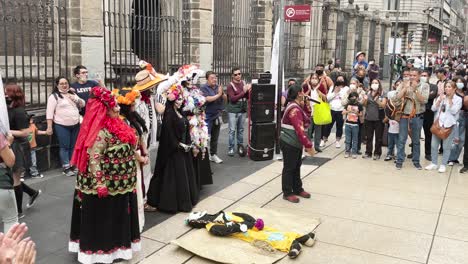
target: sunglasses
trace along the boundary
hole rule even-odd
[[[239,76],[243,74],[240,73],[234,73],[233,76]]]

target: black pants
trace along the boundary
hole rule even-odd
[[[312,124],[309,128],[307,132],[309,137],[309,139],[313,139],[314,145],[315,150],[319,150],[322,137],[322,129],[325,127],[322,125],[315,125],[312,120]]]
[[[430,130],[434,120],[434,112],[429,109],[425,111],[424,116],[423,125],[423,129],[425,137],[425,155],[427,156],[431,156],[431,150],[432,134]]]
[[[383,130],[384,126],[383,122],[379,120],[380,121],[370,121],[366,120],[365,122],[366,134],[366,155],[372,156],[373,149],[374,133],[375,135],[375,144],[374,155],[379,155],[379,157],[382,153],[382,152]]]
[[[210,145],[210,154],[213,155],[217,154],[218,140],[220,132],[221,124],[219,121],[219,118],[217,118],[209,122],[211,122]]]
[[[323,136],[322,138],[328,139],[329,135],[330,135],[334,124],[336,123],[336,137],[337,139],[341,139],[343,134],[343,129],[344,121],[342,111],[332,111],[334,110],[331,111],[332,117],[332,123],[328,125],[324,126],[323,132]]]
[[[360,152],[361,150],[361,146],[363,138],[363,135],[365,135],[365,133],[363,133],[364,125],[363,123],[359,122],[359,130],[358,134],[357,151]]]
[[[303,191],[301,178],[300,174],[300,170],[302,163],[302,149],[296,148],[281,141],[280,145],[283,155],[282,185],[283,196],[288,196],[292,194],[297,194]]]

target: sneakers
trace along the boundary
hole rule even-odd
[[[402,164],[400,163],[396,163],[396,165],[395,165],[397,170],[401,170],[402,168]]]
[[[288,201],[292,203],[299,203],[300,200],[299,199],[296,195],[289,195],[287,196],[283,196],[283,199]]]
[[[63,174],[68,177],[74,177],[75,175],[75,173],[72,168],[66,168],[65,170],[64,168]]]
[[[337,148],[341,148],[341,145],[339,141],[336,141],[335,146]]]
[[[352,158],[355,159],[357,159],[357,155],[356,154],[352,154]]]
[[[373,160],[380,160],[381,156],[379,155],[374,155],[373,158]]]
[[[366,154],[362,156],[363,159],[367,159],[371,158],[371,156],[367,154]]]
[[[413,163],[414,167],[419,170],[422,170],[422,165],[421,167],[420,163]]]
[[[439,168],[438,172],[441,173],[445,173],[446,171],[446,166],[442,165],[439,167]]]
[[[317,149],[316,147],[315,152],[317,153],[319,153],[324,152],[320,149]]]
[[[320,145],[320,147],[324,147],[326,142],[325,140],[321,140],[319,147]]]
[[[389,161],[393,159],[393,157],[391,156],[386,156],[384,160],[385,161]]]
[[[413,153],[411,153],[407,155],[408,160],[409,159],[412,159],[413,157]]]
[[[243,145],[239,144],[238,147],[238,153],[240,157],[245,157],[246,154],[245,149]]]
[[[345,158],[349,158],[350,157],[350,153],[348,152],[346,152],[344,156]]]
[[[468,168],[464,167],[458,172],[460,173],[464,173],[468,171]]]
[[[27,208],[29,208],[33,207],[35,203],[37,198],[41,195],[42,191],[39,189],[36,193],[36,194],[30,197],[29,200],[28,204],[27,205],[26,204]]]
[[[424,168],[427,170],[433,170],[437,169],[438,166],[435,164],[432,163]]]
[[[39,179],[44,177],[44,175],[39,173],[40,174],[37,174],[31,175],[31,178],[35,179]]]
[[[448,162],[448,166],[454,166],[455,164],[459,164],[459,161],[457,160],[453,160]]]
[[[214,163],[219,164],[223,162],[223,160],[219,158],[215,153],[214,155],[210,155],[209,159],[211,160],[209,161],[216,162]]]
[[[228,156],[233,157],[234,155],[234,149],[229,149],[228,154]]]

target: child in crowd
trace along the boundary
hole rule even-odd
[[[359,120],[363,113],[363,106],[358,101],[359,96],[357,92],[351,92],[348,97],[348,102],[345,106],[343,111],[343,115],[345,115],[345,143],[346,147],[345,152],[345,158],[348,158],[351,154],[353,159],[357,158],[358,145],[359,125]]]
[[[395,152],[395,148],[398,142],[399,132],[399,122],[393,119],[392,119],[390,115],[387,115],[388,121],[388,140],[387,153],[386,157],[383,161],[389,161],[396,158]],[[396,95],[396,91],[394,88],[393,90],[388,92],[387,95],[388,100],[388,104],[391,104]]]
[[[29,117],[30,126],[29,127],[30,133],[28,137],[29,142],[31,151],[30,150],[31,160],[31,166],[29,170],[29,172],[32,178],[44,178],[43,174],[39,173],[38,169],[37,168],[36,149],[37,145],[36,139],[36,135],[47,135],[46,131],[42,131],[37,128],[34,121],[34,114],[30,114]]]

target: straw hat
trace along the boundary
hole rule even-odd
[[[166,79],[166,76],[159,74],[151,74],[151,72],[146,69],[144,69],[137,73],[135,77],[136,82],[137,82],[133,89],[140,91],[140,92],[149,89],[158,84]]]

